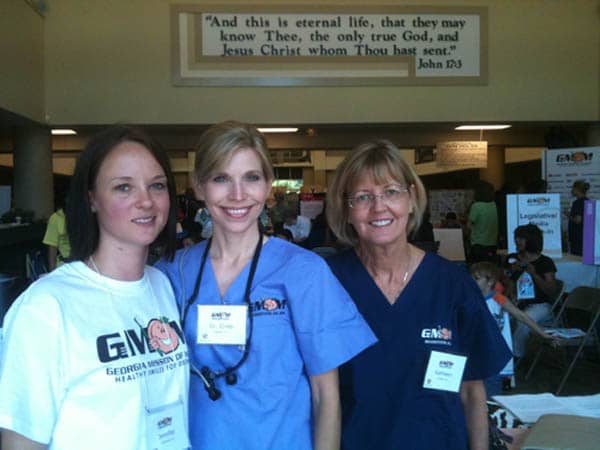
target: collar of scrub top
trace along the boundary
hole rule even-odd
[[[259,238],[253,256],[246,285],[244,296],[244,301],[248,307],[249,325],[249,331],[247,335],[243,354],[238,362],[234,365],[226,368],[220,372],[216,372],[205,366],[200,370],[190,361],[191,372],[199,377],[202,381],[211,399],[216,401],[221,395],[221,391],[216,388],[215,382],[217,378],[225,377],[227,384],[234,385],[238,382],[235,372],[246,360],[249,354],[252,339],[253,325],[253,315],[251,310],[250,295],[252,284],[262,248],[263,242],[263,233],[259,224]],[[185,333],[185,323],[190,306],[193,304],[198,294],[202,278],[204,267],[208,258],[210,246],[212,242],[212,237],[208,242],[202,256],[200,267],[195,282],[193,293],[187,301],[184,310],[181,321],[182,328]]]

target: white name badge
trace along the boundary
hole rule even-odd
[[[198,305],[197,342],[199,344],[242,345],[245,345],[246,341],[247,305]]]
[[[453,392],[459,391],[466,362],[468,357],[436,351],[431,351],[431,353],[423,384],[423,388],[442,390]]]
[[[177,402],[152,409],[146,410],[146,423],[148,448],[154,450],[181,450],[191,448],[186,430],[186,425],[183,404],[181,400]]]

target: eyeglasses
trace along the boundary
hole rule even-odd
[[[394,187],[390,187],[384,190],[382,194],[365,193],[357,195],[353,197],[347,197],[348,205],[354,209],[365,209],[371,207],[374,203],[376,198],[381,198],[384,203],[389,206],[398,204],[409,191],[408,187],[394,186]]]

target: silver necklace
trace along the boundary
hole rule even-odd
[[[411,267],[412,252],[409,245],[408,250],[408,260],[406,270],[403,277],[402,282],[402,287],[404,287],[407,281],[407,280]]]
[[[99,274],[103,276],[104,276],[96,264],[92,255],[90,255],[89,260],[89,261],[91,265],[93,270],[97,272]]]

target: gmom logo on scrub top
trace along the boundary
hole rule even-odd
[[[425,339],[425,343],[432,344],[451,345],[452,335],[452,331],[444,327],[439,326],[436,328],[426,328],[422,329],[421,334],[421,338]]]

